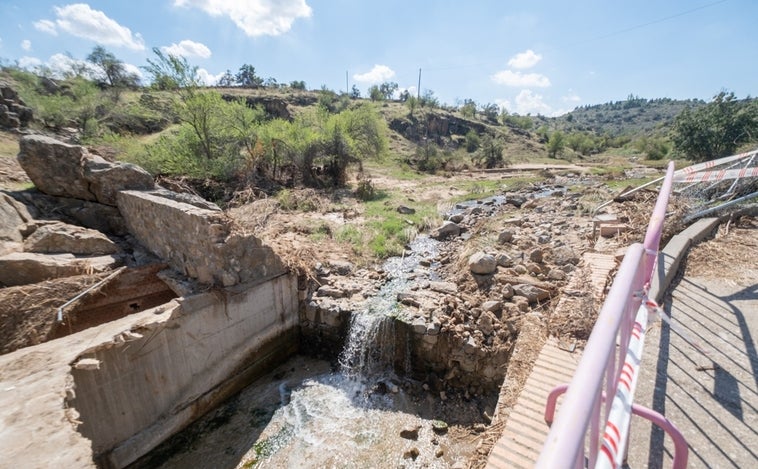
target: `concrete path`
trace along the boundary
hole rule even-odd
[[[571,353],[559,348],[556,338],[550,338],[543,347],[516,405],[509,416],[503,433],[491,451],[487,465],[488,469],[520,468],[527,469],[533,466],[537,459],[542,446],[547,436],[549,428],[544,420],[545,403],[550,392],[555,386],[570,382],[577,365],[581,357],[581,353]]]
[[[689,277],[685,273],[664,305],[679,329],[705,348],[709,356],[703,355],[667,325],[656,323],[647,335],[635,402],[662,413],[682,431],[689,445],[689,468],[758,468],[758,360],[756,339],[758,335],[758,278],[735,281],[712,277]],[[671,467],[673,448],[670,438],[641,418],[635,417],[632,422],[628,467],[635,468]]]
[[[543,347],[514,407],[508,415],[503,433],[494,446],[489,456],[487,464],[487,469],[528,468],[533,466],[537,459],[549,429],[544,420],[544,412],[548,394],[556,386],[569,383],[581,358],[581,351],[570,352],[561,347],[555,338],[550,338]],[[584,253],[583,261],[590,269],[590,277],[591,291],[598,309],[611,271],[617,266],[614,256],[600,253]],[[564,296],[556,307],[556,313],[577,307],[577,300],[571,296]],[[566,288],[570,290],[578,289],[585,279],[576,274]],[[558,409],[562,399],[558,399]]]

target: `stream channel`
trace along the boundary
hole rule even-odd
[[[479,433],[485,428],[484,412],[492,415],[497,396],[468,398],[450,391],[444,398],[406,375],[410,370],[410,337],[396,333],[394,316],[401,314],[396,298],[412,282],[435,280],[434,263],[428,268],[421,266],[420,260],[436,258],[438,241],[419,235],[402,257],[391,258],[382,266],[389,278],[379,292],[353,314],[344,347],[336,363],[299,355],[291,358],[137,462],[131,467],[200,468],[270,467],[275,468],[351,468],[426,467],[435,468],[462,467],[475,451]]]

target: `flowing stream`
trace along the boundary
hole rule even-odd
[[[268,376],[255,382],[228,403],[202,419],[193,432],[186,433],[169,455],[145,466],[166,468],[193,467],[327,468],[450,467],[467,459],[475,450],[476,440],[471,438],[469,426],[481,421],[481,403],[452,398],[445,401],[423,390],[421,384],[403,377],[411,367],[411,338],[406,326],[404,334],[394,318],[399,314],[396,294],[408,288],[411,282],[436,279],[431,268],[421,267],[420,260],[436,258],[437,242],[426,237],[418,237],[404,256],[390,259],[382,266],[388,274],[388,280],[374,297],[368,299],[360,310],[353,314],[348,335],[335,370],[325,361],[298,356],[281,365]],[[442,420],[450,424],[449,431],[434,433],[433,422]],[[400,432],[417,430],[416,438],[403,437]]]

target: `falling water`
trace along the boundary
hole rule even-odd
[[[367,300],[362,310],[353,314],[343,350],[339,357],[340,371],[348,378],[364,382],[398,373],[406,376],[410,371],[411,338],[407,331],[399,327],[396,318],[397,306],[396,295],[407,286],[422,257],[434,257],[436,253],[436,242],[426,237],[418,237],[411,245],[410,254],[390,259],[384,264],[384,269],[389,275],[389,279],[375,296]]]

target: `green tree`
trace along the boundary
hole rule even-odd
[[[687,108],[676,117],[671,136],[674,146],[678,152],[697,161],[704,161],[730,155],[742,144],[758,138],[758,102],[749,99],[742,101],[736,99],[734,93],[722,91],[708,104],[696,109]]]
[[[565,147],[566,143],[565,135],[560,131],[555,131],[550,134],[547,143],[547,148],[549,157],[555,158],[562,153]]]
[[[465,136],[465,143],[467,153],[472,153],[479,149],[481,142],[481,140],[478,133],[472,129],[473,130],[469,130]]]
[[[481,111],[485,118],[492,123],[498,123],[499,106],[493,103],[488,103],[481,106]]]
[[[368,92],[369,98],[373,101],[383,101],[385,98],[385,96],[378,85],[373,85],[369,87]]]
[[[260,77],[256,75],[255,67],[249,64],[243,64],[236,75],[236,81],[239,86],[247,88],[259,88],[263,86],[264,80]]]
[[[96,68],[100,75],[97,80],[99,85],[110,88],[113,92],[114,101],[118,101],[121,91],[126,88],[136,88],[139,84],[139,77],[134,73],[129,73],[126,69],[125,64],[102,46],[95,46],[86,59]]]
[[[352,99],[360,99],[361,97],[361,93],[357,86],[354,84],[352,87],[350,95],[351,100]]]
[[[383,96],[385,100],[391,100],[395,92],[398,90],[399,86],[396,82],[385,82],[379,85],[379,90]]]
[[[290,87],[293,89],[304,90],[306,89],[306,85],[304,81],[300,80],[301,81],[295,80],[291,82],[290,83]]]
[[[423,107],[428,107],[434,109],[439,107],[439,101],[434,94],[433,90],[425,90],[421,97],[420,104]]]
[[[220,77],[218,81],[218,85],[222,87],[231,87],[235,86],[236,82],[235,76],[231,72],[228,68],[225,73]]]
[[[640,152],[646,154],[648,159],[653,160],[660,160],[666,157],[670,150],[670,144],[662,138],[658,137],[657,138],[653,137],[642,136],[633,143],[634,148]]]
[[[477,110],[477,106],[476,102],[470,99],[465,99],[462,106],[460,107],[460,111],[463,116],[467,118],[474,118]]]
[[[177,90],[181,92],[187,92],[191,93],[199,84],[199,79],[197,73],[198,66],[190,66],[186,58],[163,53],[159,48],[155,47],[151,50],[156,55],[156,59],[147,59],[148,65],[141,67],[151,78],[152,87],[159,90]]]
[[[416,97],[417,96],[409,95],[406,101],[405,102],[409,110],[409,115],[412,117],[415,110],[418,107],[419,101]]]
[[[500,140],[494,138],[487,134],[485,134],[481,142],[481,147],[479,151],[478,160],[485,168],[489,169],[498,167],[503,165],[504,160],[503,156],[504,146]]]

